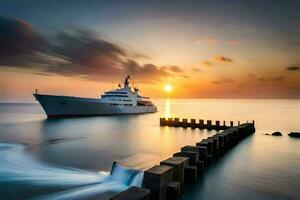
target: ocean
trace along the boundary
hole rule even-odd
[[[215,131],[166,127],[159,127],[159,117],[173,117],[218,120],[224,121],[244,122],[255,120],[256,128],[256,133],[252,136],[246,138],[224,156],[213,164],[195,184],[187,184],[182,200],[196,199],[300,199],[300,139],[291,138],[286,135],[293,131],[300,131],[300,100],[232,99],[155,99],[154,103],[158,106],[159,112],[152,114],[117,116],[107,116],[60,119],[47,119],[39,104],[26,104],[0,103],[0,199],[16,200],[23,199],[89,199],[100,195],[104,199],[111,195],[123,190],[132,185],[140,186],[142,179],[142,171],[171,156],[183,146],[192,145],[216,133]],[[128,177],[130,169],[119,167],[116,174],[109,174],[114,160],[125,166],[138,170],[134,177]],[[264,134],[279,131],[283,133],[283,137],[276,137]]]

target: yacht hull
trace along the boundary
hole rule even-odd
[[[152,113],[157,111],[156,106],[134,106],[114,105],[110,103],[103,102],[99,99],[75,97],[67,96],[45,95],[41,94],[34,94],[35,98],[41,105],[46,114],[48,118],[69,117],[91,116],[112,115],[133,114]]]

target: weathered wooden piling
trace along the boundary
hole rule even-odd
[[[174,124],[173,118],[167,118],[167,125],[171,127],[175,125]]]
[[[214,135],[215,136],[212,136],[213,141],[214,145],[214,157],[218,157],[219,155],[219,138]]]
[[[191,123],[189,124],[191,124],[191,128],[194,129],[196,128],[196,120],[195,119],[191,119]]]
[[[207,129],[210,130],[212,129],[212,120],[207,120]]]
[[[165,199],[170,200],[178,200],[180,196],[181,192],[181,186],[179,182],[175,181],[172,181],[167,184],[167,198]]]
[[[197,166],[199,159],[198,152],[188,151],[180,151],[182,152],[178,152],[172,155],[175,157],[188,157],[189,159],[189,165],[185,166],[184,173],[185,179],[188,181],[196,181],[198,173],[197,174],[198,170]]]
[[[173,174],[172,167],[167,166],[163,165],[155,165],[155,166],[145,171],[144,174],[143,183],[141,187],[146,188],[151,190],[150,197],[151,200],[164,200],[166,199],[167,191],[167,185],[172,179]]]
[[[225,121],[223,121],[223,126],[220,125],[220,121],[216,121],[216,125],[212,125],[211,120],[207,120],[207,124],[204,124],[204,120],[199,120],[199,125],[193,118],[189,124],[187,119],[183,119],[181,123],[179,118],[170,119],[160,118],[160,125],[163,126],[167,125],[170,126],[175,126],[197,128],[217,128],[219,127],[226,130],[202,140],[196,144],[196,146],[189,145],[182,147],[180,152],[175,153],[172,157],[160,162],[160,166],[157,165],[145,171],[142,188],[132,187],[112,197],[111,200],[150,200],[175,200],[179,198],[179,196],[182,192],[183,185],[185,181],[196,181],[199,174],[204,173],[204,167],[208,167],[212,163],[213,159],[217,159],[219,156],[224,154],[229,149],[246,137],[255,132],[255,122],[241,124],[239,121],[238,126],[233,126],[232,120],[229,127],[226,126]],[[149,198],[149,190],[151,190]]]
[[[220,121],[217,120],[215,126],[215,127],[218,131],[221,127],[220,126]]]
[[[180,193],[183,187],[184,179],[184,167],[188,165],[189,159],[188,157],[172,157],[160,162],[160,165],[164,165],[169,166],[173,168],[173,173],[172,180],[180,183]]]
[[[197,174],[200,175],[203,173],[205,166],[207,161],[205,160],[204,161],[204,157],[206,159],[206,153],[204,156],[204,148],[205,150],[205,154],[206,152],[206,148],[205,148],[198,146],[192,146],[188,145],[186,146],[185,146],[181,148],[181,152],[188,152],[192,151],[193,152],[197,152],[198,156],[197,162],[196,160],[195,163],[196,161],[197,170]]]
[[[204,129],[205,128],[204,124],[204,120],[202,119],[200,119],[199,122],[199,127],[200,129]]]
[[[179,119],[180,118],[174,118],[174,127],[176,127],[180,126]]]
[[[182,126],[183,128],[187,128],[188,123],[187,119],[183,119],[182,122]]]
[[[165,118],[160,118],[160,126],[165,126],[166,125],[165,122]]]
[[[117,194],[110,198],[110,200],[150,200],[150,190],[143,188],[141,188],[134,186],[131,187]]]
[[[224,135],[220,134],[216,134],[215,137],[218,137],[219,143],[219,154],[222,155],[225,153],[225,139]]]
[[[199,123],[197,123],[196,119],[191,119],[189,123],[189,120],[185,118],[181,120],[178,118],[160,118],[160,126],[180,127],[186,128],[190,127],[193,129],[197,128],[201,129],[205,129],[212,130],[212,129],[219,130],[225,130],[229,128],[227,125],[226,127],[226,123],[227,122],[223,121],[223,125],[221,125],[221,121],[220,120],[216,120],[214,125],[212,122],[212,120],[206,120],[206,124],[205,125],[205,121],[202,119],[199,120]],[[230,122],[230,127],[234,127],[233,126],[233,121]]]
[[[207,166],[211,164],[213,160],[213,143],[212,141],[208,141],[208,139],[204,139],[200,142],[195,144],[198,146],[201,146],[206,148],[207,151],[205,152],[207,152],[206,157],[206,161],[205,166]]]

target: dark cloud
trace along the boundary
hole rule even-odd
[[[128,73],[132,74],[135,77],[146,82],[152,82],[159,81],[163,78],[168,76],[171,74],[163,67],[159,67],[153,64],[147,64],[141,65],[136,62],[136,61],[130,59],[123,63],[124,65],[124,69],[121,70],[121,74]]]
[[[215,61],[219,63],[229,63],[233,62],[233,59],[219,55],[220,56],[216,56],[215,59]]]
[[[300,71],[300,67],[298,66],[289,66],[285,68],[287,69],[285,70],[292,71]]]
[[[229,78],[222,78],[211,82],[213,84],[223,84],[235,82],[231,79]]]
[[[184,72],[182,70],[182,69],[177,66],[176,66],[172,65],[174,66],[169,66],[166,68],[173,72],[178,73]]]
[[[285,78],[284,77],[279,75],[279,76],[272,77],[270,78],[266,78],[262,77],[257,80],[262,81],[283,81]]]
[[[12,66],[15,65],[22,65],[26,59],[31,58],[34,52],[41,50],[41,46],[43,46],[45,41],[43,39],[32,27],[31,25],[26,22],[19,19],[13,18],[0,18],[0,65]]]
[[[54,74],[66,76],[73,76],[100,81],[108,81],[112,76],[120,78],[127,74],[133,74],[135,78],[150,82],[159,81],[166,77],[170,76],[174,73],[182,73],[183,71],[177,66],[157,66],[153,64],[140,64],[134,59],[141,58],[147,58],[147,56],[136,52],[132,52],[125,48],[117,44],[98,37],[96,34],[89,30],[81,29],[74,29],[65,31],[61,31],[51,37],[43,37],[35,31],[31,25],[23,21],[16,19],[6,19],[0,18],[0,66],[25,68],[30,68],[35,70],[34,74],[45,75]]]

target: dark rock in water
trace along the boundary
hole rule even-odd
[[[300,138],[300,132],[292,132],[288,134],[288,136],[298,138]]]
[[[273,131],[272,136],[282,136],[282,133],[278,132],[274,132]]]
[[[271,135],[269,133],[265,133],[264,135]]]

